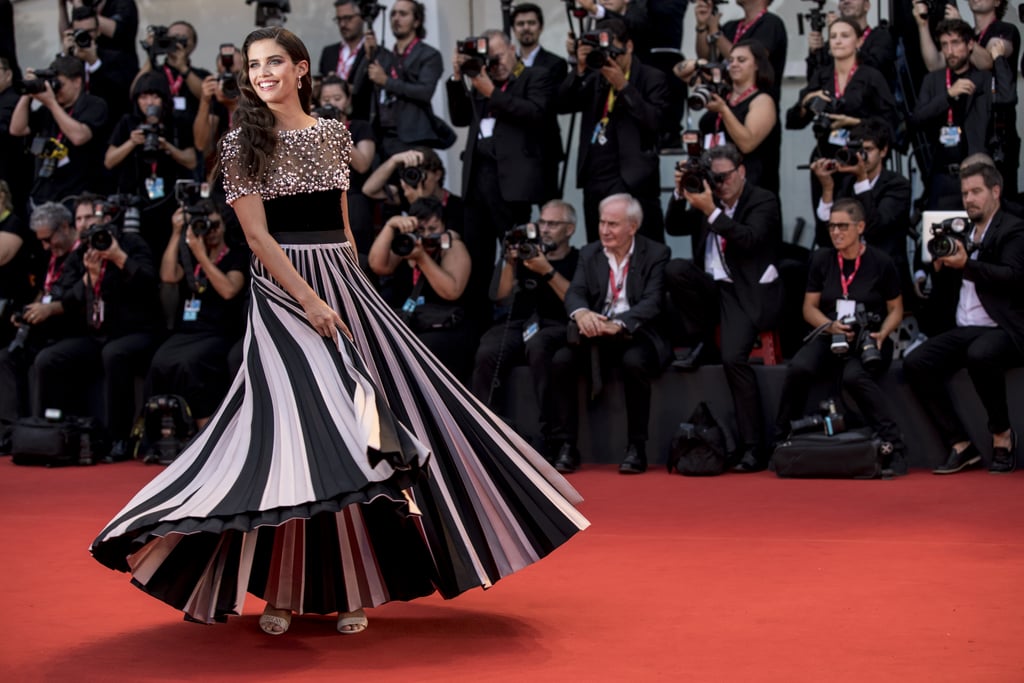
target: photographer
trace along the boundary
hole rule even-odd
[[[744,12],[744,19],[730,21],[721,27],[717,4],[712,0],[696,0],[694,15],[696,26],[695,46],[698,58],[714,61],[721,55],[729,55],[733,45],[743,39],[759,41],[766,49],[770,57],[774,79],[770,94],[778,102],[785,68],[788,40],[785,24],[779,16],[767,11],[773,0],[736,0]]]
[[[697,109],[696,104],[707,110],[698,121],[705,149],[728,143],[734,144],[743,154],[749,182],[777,194],[780,186],[779,168],[781,155],[781,127],[775,102],[770,94],[774,77],[767,50],[757,41],[744,39],[734,45],[729,56],[727,72],[719,88],[709,87],[702,77],[709,65],[702,65],[696,60],[687,60],[676,65],[673,71],[682,81],[699,86],[690,95],[690,110]]]
[[[176,394],[185,398],[200,428],[206,423],[227,391],[230,380],[226,358],[232,346],[242,334],[244,294],[249,257],[243,250],[229,248],[224,239],[225,231],[222,216],[227,209],[207,201],[196,207],[179,208],[173,215],[171,237],[161,259],[160,270],[161,282],[178,286],[180,301],[175,319],[174,333],[162,344],[153,356],[147,380],[147,395]],[[199,208],[198,214],[190,213],[191,208]]]
[[[1001,209],[1002,179],[997,170],[983,163],[965,168],[960,174],[963,206],[970,220],[964,233],[947,235],[926,245],[934,258],[936,274],[932,297],[950,303],[946,314],[949,330],[930,338],[904,358],[904,375],[950,451],[945,463],[933,472],[947,475],[981,463],[981,453],[971,441],[952,404],[946,384],[950,376],[965,366],[988,416],[988,428],[993,440],[993,456],[988,471],[996,473],[1010,473],[1016,468],[1016,436],[1010,428],[1006,391],[1006,370],[1024,363],[1024,299],[1020,296],[1024,277],[1024,223]],[[953,293],[947,300],[943,292]]]
[[[973,67],[969,59],[975,45],[973,29],[961,19],[943,20],[938,27],[938,36],[947,68],[929,72],[922,81],[911,123],[921,128],[925,137],[930,143],[931,167],[925,179],[928,209],[960,209],[959,162],[970,154],[991,152],[987,144],[992,107],[991,74]]]
[[[28,217],[27,206],[29,191],[32,181],[33,166],[32,159],[28,154],[24,139],[10,134],[11,119],[20,97],[14,84],[15,74],[11,60],[0,55],[0,179],[8,183],[9,199],[12,203],[14,212],[25,221]]]
[[[570,318],[571,344],[556,352],[552,365],[550,384],[563,390],[553,393],[555,421],[565,427],[568,460],[560,450],[557,462],[565,472],[576,468],[574,443],[578,430],[578,397],[575,388],[581,373],[590,379],[590,396],[597,396],[602,390],[604,368],[617,366],[621,369],[624,383],[628,445],[619,469],[620,474],[638,474],[646,471],[648,462],[646,453],[652,382],[669,362],[671,351],[662,329],[661,308],[664,269],[670,255],[669,247],[637,234],[644,217],[640,203],[628,194],[607,196],[600,204],[600,240],[587,245],[580,251],[579,262],[564,300]]]
[[[193,25],[186,21],[178,20],[165,27],[159,26],[149,26],[146,39],[141,43],[147,52],[147,58],[138,76],[151,72],[161,73],[165,78],[172,97],[174,117],[182,123],[190,128],[198,112],[200,100],[203,96],[203,81],[211,74],[206,70],[192,65],[191,56],[197,45],[197,33]],[[162,63],[157,58],[164,56]]]
[[[139,64],[133,53],[129,56],[119,50],[99,47],[101,35],[100,20],[94,7],[82,6],[73,9],[71,27],[63,33],[63,54],[81,59],[85,68],[85,83],[87,91],[105,101],[108,106],[108,117],[110,121],[116,121],[129,110],[129,92]]]
[[[334,5],[335,14],[334,22],[338,27],[341,41],[323,48],[319,63],[319,72],[322,76],[335,75],[349,84],[351,91],[351,115],[354,120],[369,121],[371,117],[373,86],[368,77],[368,69],[375,41],[371,38],[369,48],[367,44],[367,34],[373,34],[372,26],[368,25],[362,14],[362,5],[367,4],[359,0],[335,0]]]
[[[205,164],[204,177],[211,182],[216,182],[213,173],[218,161],[218,143],[230,128],[232,118],[239,104],[240,92],[238,84],[238,77],[243,67],[244,56],[235,45],[221,44],[217,60],[217,74],[208,76],[202,82],[202,93],[192,127],[192,134],[195,147]]]
[[[775,328],[782,310],[783,290],[777,267],[782,241],[781,213],[777,196],[747,181],[741,154],[729,144],[709,149],[695,167],[676,170],[676,189],[666,214],[666,231],[672,235],[691,235],[693,260],[673,259],[665,268],[665,283],[679,322],[695,348],[714,349],[716,328],[720,325],[722,362],[741,431],[734,471],[751,472],[763,469],[767,462],[758,382],[748,359],[760,332]]]
[[[524,362],[530,366],[534,394],[539,408],[540,432],[545,442],[544,456],[563,473],[572,471],[579,462],[579,455],[573,444],[576,435],[557,420],[553,396],[555,392],[568,391],[575,397],[575,382],[571,389],[551,383],[551,367],[554,354],[566,344],[567,313],[563,302],[578,261],[579,251],[569,245],[576,226],[576,212],[571,205],[560,200],[552,200],[543,205],[537,225],[537,240],[524,240],[520,225],[506,239],[503,262],[495,296],[496,301],[513,297],[507,319],[497,323],[483,335],[476,353],[471,389],[478,398],[500,414],[502,393],[499,387],[511,368]]]
[[[117,174],[117,191],[141,198],[142,232],[150,246],[166,243],[167,226],[174,210],[173,190],[176,180],[190,177],[197,163],[195,150],[193,146],[191,125],[183,125],[174,117],[171,96],[163,76],[157,73],[147,73],[140,75],[133,87],[133,111],[122,118],[114,128],[103,164]]]
[[[35,179],[30,194],[31,201],[36,205],[85,191],[101,189],[102,177],[94,171],[99,165],[101,148],[97,133],[102,133],[107,123],[107,106],[101,99],[84,92],[84,64],[76,58],[62,56],[56,58],[45,78],[33,78],[25,81],[22,87],[30,90],[31,94],[23,94],[13,112],[9,130],[11,135],[19,137],[34,135],[30,149],[36,157]],[[30,112],[31,100],[39,101],[43,107]]]
[[[9,184],[0,178],[0,317],[0,345],[7,345],[14,333],[14,328],[8,319],[11,313],[18,311],[32,300],[35,293],[34,283],[36,279],[33,266],[37,255],[37,245],[31,231],[24,221],[15,213]]]
[[[647,0],[577,0],[580,7],[586,10],[589,16],[596,20],[608,18],[615,18],[623,21],[634,43],[634,52],[643,59],[650,55],[651,41],[651,28],[648,16]]]
[[[132,73],[138,70],[139,65],[135,48],[135,40],[139,22],[138,9],[135,0],[72,0],[72,13],[79,8],[87,8],[93,10],[98,15],[98,29],[97,44],[100,49],[116,51],[126,62]],[[69,3],[65,0],[57,0],[58,8],[58,25],[61,36],[67,31],[70,25],[67,9]]]
[[[576,48],[577,63],[563,82],[558,92],[557,109],[560,113],[582,112],[577,165],[577,184],[583,191],[584,213],[588,242],[596,242],[599,236],[599,202],[609,195],[628,193],[641,203],[644,222],[640,229],[642,235],[659,242],[664,242],[662,214],[660,200],[660,160],[658,154],[658,142],[664,130],[668,129],[668,90],[664,76],[660,71],[642,64],[633,54],[633,44],[625,24],[620,18],[597,21],[596,30],[581,37]]]
[[[33,366],[32,379],[39,394],[37,407],[42,410],[49,408],[67,409],[68,397],[84,394],[92,381],[101,380],[103,390],[103,409],[100,416],[114,444],[109,457],[115,460],[127,457],[127,441],[135,414],[134,383],[136,376],[144,375],[155,343],[159,316],[157,293],[157,275],[150,249],[141,236],[123,232],[114,223],[96,224],[81,237],[82,262],[85,272],[74,284],[64,303],[65,314],[78,323],[84,323],[85,332],[56,342],[40,352]]]
[[[840,199],[832,206],[828,226],[832,247],[813,251],[803,306],[804,320],[818,331],[796,354],[789,363],[776,421],[776,441],[783,441],[791,434],[790,422],[803,414],[811,384],[825,376],[834,376],[851,395],[869,426],[876,431],[880,439],[894,447],[882,469],[903,473],[905,466],[901,432],[891,416],[893,412],[886,396],[877,383],[892,362],[893,344],[889,337],[902,321],[903,310],[899,278],[894,264],[883,251],[862,241],[866,226],[864,211],[856,199]]]
[[[861,28],[863,40],[858,52],[860,63],[870,66],[881,72],[892,91],[896,84],[896,65],[897,59],[896,44],[886,22],[873,27],[868,24],[868,16],[871,9],[871,0],[840,0],[838,4],[838,18],[849,20],[855,23]],[[810,30],[808,34],[809,53],[806,60],[807,68],[806,75],[809,80],[819,68],[833,66],[833,57],[823,39],[821,31]],[[826,21],[826,30],[837,17],[829,11]]]
[[[471,265],[469,253],[461,239],[447,230],[444,221],[444,206],[437,198],[425,197],[415,201],[410,207],[408,216],[396,216],[388,220],[373,243],[369,253],[369,266],[378,276],[392,276],[389,303],[402,312],[404,318],[420,341],[461,381],[467,382],[472,358],[472,327],[466,319],[462,301],[470,275]]]
[[[433,149],[421,147],[397,153],[388,158],[370,174],[363,185],[363,192],[367,197],[384,202],[386,212],[407,211],[416,200],[427,197],[434,197],[442,203],[445,224],[448,229],[462,235],[465,210],[462,198],[449,192],[444,186],[446,172],[442,160]]]

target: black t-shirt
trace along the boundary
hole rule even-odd
[[[136,70],[138,69],[138,61],[135,41],[138,30],[139,18],[138,10],[134,0],[107,0],[100,13],[103,17],[111,19],[118,23],[113,37],[100,36],[97,41],[97,47],[116,50],[130,56]]]
[[[776,123],[766,138],[752,151],[743,155],[747,181],[752,184],[778,194],[780,187],[780,167],[782,136],[781,121],[777,118]],[[702,140],[706,140],[708,135],[713,135],[719,132],[723,133],[726,142],[735,144],[724,123],[719,121],[719,114],[709,111],[699,119],[699,128]],[[741,123],[745,123],[751,104],[759,94],[755,94],[729,107]]]
[[[567,321],[568,317],[563,302],[552,288],[549,282],[542,281],[542,275],[532,271],[520,262],[516,263],[516,278],[518,285],[510,316],[512,320],[527,320],[536,313],[541,320]],[[564,258],[550,261],[551,266],[561,275],[571,281],[575,272],[579,257],[579,250],[573,246]]]
[[[29,125],[33,136],[58,139],[69,149],[66,159],[55,165],[50,176],[46,178],[39,178],[39,172],[44,166],[44,160],[36,158],[35,179],[30,196],[37,204],[49,201],[58,201],[68,196],[88,191],[98,191],[102,189],[102,156],[106,141],[100,137],[108,122],[108,108],[101,99],[83,92],[71,107],[69,113],[74,120],[88,126],[93,132],[91,139],[82,146],[73,145],[62,132],[49,110],[42,108],[30,113]]]
[[[785,25],[781,18],[771,12],[767,12],[757,20],[740,36],[742,40],[757,40],[767,49],[774,74],[774,86],[773,96],[778,102],[784,72],[788,45],[788,37]],[[736,43],[735,37],[741,20],[735,20],[726,23],[721,30],[725,37],[732,43]]]
[[[873,312],[884,318],[887,314],[886,302],[895,299],[901,294],[899,276],[891,258],[882,250],[866,244],[859,268],[849,285],[848,298],[858,303],[863,303],[867,312]],[[832,319],[836,318],[836,302],[843,297],[837,252],[834,248],[824,248],[814,252],[810,264],[806,291],[821,293],[820,310]],[[856,260],[843,259],[843,275],[849,278],[856,268]]]
[[[191,129],[199,108],[199,100],[188,86],[186,78],[170,65],[153,66],[153,69],[165,75],[172,95],[172,101],[174,105],[174,117],[182,125]],[[212,74],[208,71],[198,67],[191,67],[192,72],[202,81]]]
[[[367,121],[357,120],[350,120],[347,124],[348,129],[352,137],[353,146],[364,140],[374,140],[375,138],[372,126]],[[363,173],[356,172],[354,169],[350,169],[350,181],[349,192],[361,192],[366,179],[369,175],[370,171]]]
[[[145,187],[146,179],[154,176],[163,180],[165,197],[173,197],[175,180],[191,177],[191,171],[175,162],[170,155],[162,152],[157,155],[155,173],[153,163],[143,160],[143,148],[138,146],[117,166],[113,170],[117,178],[117,187],[119,192],[135,194],[150,202]],[[179,149],[184,150],[194,146],[191,126],[186,126],[171,118],[172,122],[165,122],[162,136]],[[108,144],[114,147],[120,146],[130,138],[132,131],[142,124],[142,120],[137,114],[129,114],[122,117],[114,128]]]
[[[1020,33],[1016,26],[1004,21],[996,20],[982,33],[978,34],[978,43],[980,47],[987,49],[988,45],[993,38],[1001,38],[1010,42],[1012,46],[1012,50],[1011,54],[1006,56],[1012,69],[1014,82],[1016,82],[1018,71],[1018,57],[1020,53],[1021,40]]]
[[[225,300],[209,282],[208,278],[201,268],[196,275],[196,265],[189,250],[187,259],[182,259],[182,255],[179,251],[179,262],[187,272],[180,285],[181,303],[178,308],[175,325],[177,332],[210,332],[229,336],[238,332],[242,319],[241,308],[245,301],[244,288],[232,300]],[[216,256],[210,255],[218,269],[226,274],[232,271],[238,271],[246,275],[249,256],[245,249],[229,248],[218,263]],[[195,296],[200,306],[194,321],[184,321],[184,307]],[[191,289],[193,282],[197,290]]]
[[[11,300],[15,305],[22,305],[31,300],[33,289],[30,277],[33,253],[39,248],[39,243],[34,234],[22,220],[13,212],[0,220],[0,234],[9,234],[22,239],[22,244],[10,261],[0,267],[0,298]]]

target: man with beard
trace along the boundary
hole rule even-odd
[[[337,25],[342,41],[324,47],[319,61],[319,72],[321,76],[335,74],[348,82],[352,90],[350,119],[368,121],[370,116],[373,87],[368,78],[368,70],[369,64],[367,42],[367,27],[361,13],[360,4],[357,0],[335,0],[334,5],[336,15],[334,21]]]

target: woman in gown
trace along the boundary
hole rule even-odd
[[[92,543],[91,552],[105,566],[131,573],[134,585],[185,612],[187,619],[208,623],[241,613],[246,591],[268,601],[259,625],[270,634],[284,633],[293,613],[339,614],[338,631],[355,634],[367,626],[363,608],[438,593],[447,598],[493,582],[543,557],[589,523],[573,507],[582,499],[567,482],[445,370],[383,301],[360,270],[344,212],[352,137],[340,122],[310,117],[309,54],[299,39],[283,28],[252,31],[244,43],[247,68],[239,77],[244,100],[221,150],[225,187],[253,251],[251,297],[242,368],[210,422],[178,458],[135,496]]]

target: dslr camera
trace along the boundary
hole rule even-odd
[[[59,162],[67,157],[69,151],[67,146],[61,141],[51,137],[38,136],[33,139],[30,148],[30,153],[35,156],[43,160],[43,162],[37,174],[38,178],[48,178],[52,176]]]
[[[210,188],[209,183],[202,183],[186,179],[175,182],[175,198],[184,214],[186,229],[190,229],[198,237],[202,237],[220,223],[210,218],[214,209],[209,199],[210,195]]]
[[[832,120],[828,115],[834,112],[834,102],[820,97],[815,97],[810,102],[808,107],[814,115],[811,123],[812,131],[816,137],[828,136],[832,129]]]
[[[411,187],[418,187],[423,181],[426,176],[426,172],[421,167],[413,166],[405,166],[399,172],[399,176],[401,180]]]
[[[799,35],[805,35],[805,29],[804,20],[807,19],[811,32],[822,32],[827,23],[825,14],[822,10],[827,0],[805,0],[816,4],[816,6],[806,13],[799,13],[797,16]]]
[[[790,424],[791,434],[798,434],[822,431],[830,437],[846,431],[847,427],[844,415],[838,411],[838,407],[835,399],[828,399],[821,402],[818,406],[818,414],[808,415],[796,420],[792,420]]]
[[[89,246],[102,251],[108,249],[112,243],[112,239],[122,233],[140,233],[140,200],[136,195],[124,194],[115,194],[95,203],[93,210],[93,215],[100,218],[100,222],[94,225],[81,235],[81,248],[84,252]]]
[[[471,78],[479,76],[481,72],[490,66],[491,62],[488,52],[488,38],[481,36],[476,37],[470,37],[458,42],[456,48],[457,54],[464,55],[468,57],[460,66],[460,72]]]
[[[90,227],[83,232],[80,237],[81,248],[91,248],[97,251],[106,251],[111,248],[115,237],[119,232],[118,226],[114,221],[103,223],[98,223]]]
[[[76,47],[86,49],[92,45],[93,39],[90,31],[85,29],[75,29],[73,32],[73,41]]]
[[[833,161],[838,165],[849,166],[856,165],[859,160],[867,161],[867,155],[863,148],[863,141],[850,138],[846,146],[839,149],[835,152]]]
[[[845,333],[835,334],[831,336],[830,350],[835,354],[842,355],[853,353],[859,357],[863,366],[872,372],[882,361],[881,353],[875,340],[869,336],[873,332],[877,332],[881,326],[882,318],[877,314],[866,310],[863,303],[858,303],[853,315],[841,318],[837,321],[850,327],[854,334],[854,338],[852,347]]]
[[[359,0],[358,4],[360,11],[360,13],[365,22],[371,24],[376,20],[379,15],[385,8],[385,6],[372,0]]]
[[[537,225],[533,222],[514,226],[503,235],[502,247],[504,252],[507,256],[514,248],[516,257],[520,261],[528,260],[550,251],[551,247],[541,241]]]
[[[261,28],[266,27],[282,27],[286,21],[286,14],[291,11],[289,0],[246,0],[247,5],[256,3],[254,25]]]
[[[315,107],[311,112],[316,116],[323,119],[331,119],[341,121],[344,115],[342,111],[333,105],[328,104],[323,106]]]
[[[170,35],[168,27],[157,25],[151,25],[147,27],[147,33],[152,34],[152,44],[147,45],[145,41],[140,41],[142,48],[149,54],[150,62],[155,65],[157,57],[167,54],[179,48],[187,45],[187,39],[183,37]]]
[[[18,327],[17,332],[7,348],[8,354],[15,354],[24,349],[26,341],[31,329],[31,325],[24,319],[24,309],[12,314],[13,321]],[[0,312],[0,316],[6,314],[6,304]],[[7,303],[8,299],[3,301]]]
[[[593,48],[586,57],[586,67],[592,70],[599,70],[605,66],[607,61],[624,54],[625,50],[614,45],[612,35],[609,31],[602,30],[600,31],[589,31],[582,34],[579,39],[579,43]]]
[[[699,193],[704,191],[704,182],[707,181],[709,185],[713,185],[713,176],[709,159],[704,156],[704,151],[700,139],[700,131],[688,130],[682,134],[682,139],[687,158],[676,163],[676,169],[682,172],[682,178],[681,183],[684,190],[691,193]]]
[[[403,258],[409,255],[415,248],[417,244],[421,244],[424,249],[438,249],[445,250],[451,248],[451,234],[447,231],[440,233],[425,234],[420,227],[415,232],[405,233],[398,233],[392,240],[391,249],[392,253]]]
[[[15,92],[19,95],[31,95],[43,93],[46,89],[45,85],[48,81],[54,93],[58,92],[61,86],[61,82],[57,79],[58,73],[53,69],[40,69],[34,71],[34,77],[20,82],[14,85]]]
[[[722,80],[721,74],[727,71],[728,66],[723,63],[709,63],[698,66],[688,85],[693,88],[687,99],[687,105],[691,110],[698,111],[705,109],[713,94],[725,98],[730,91],[730,87]]]
[[[158,105],[149,105],[144,112],[146,122],[138,126],[145,136],[141,151],[141,158],[147,163],[155,163],[160,159],[162,153],[160,139],[164,129],[163,124],[159,122],[163,114],[162,108]],[[150,120],[156,120],[158,123],[149,123]]]
[[[956,244],[960,243],[969,257],[977,247],[971,240],[970,236],[974,228],[973,224],[968,218],[958,217],[945,219],[939,223],[931,224],[932,238],[926,243],[926,247],[933,259],[939,258],[951,255],[956,252]]]

